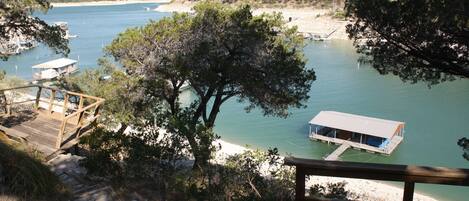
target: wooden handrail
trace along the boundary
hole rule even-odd
[[[459,169],[440,167],[435,167],[404,165],[381,164],[371,163],[349,162],[337,161],[330,161],[307,159],[288,157],[285,160],[285,165],[296,166],[296,200],[299,201],[305,200],[305,175],[314,175],[340,177],[377,180],[392,181],[398,181],[405,182],[403,201],[410,201],[413,199],[414,187],[415,183],[443,184],[448,185],[469,186],[469,169]]]
[[[67,120],[79,114],[80,114],[80,113],[97,106],[98,105],[102,104],[105,101],[103,100],[96,102],[89,105],[83,108],[79,109],[73,113],[68,115],[63,119],[66,120]]]
[[[45,89],[54,90],[58,92],[65,93],[63,94],[67,93],[74,96],[83,96],[83,97],[92,99],[97,100],[104,100],[104,99],[99,97],[83,94],[75,92],[73,92],[65,90],[52,87],[40,85],[25,85],[27,86],[11,87],[13,88],[0,89],[0,91],[9,91],[21,89],[28,88],[35,88],[33,87],[41,88]]]
[[[30,101],[34,101],[35,108],[39,110],[39,102],[44,102],[48,103],[47,112],[51,117],[54,110],[54,106],[62,106],[62,113],[61,120],[62,120],[56,142],[56,148],[60,149],[64,135],[70,133],[66,133],[66,129],[68,120],[75,116],[80,115],[76,124],[77,126],[71,130],[76,130],[76,137],[80,136],[81,129],[85,126],[94,121],[99,117],[99,108],[101,104],[103,104],[104,100],[105,99],[93,96],[69,91],[46,86],[38,85],[26,85],[28,86],[23,86],[4,89],[0,89],[0,92],[9,91],[28,88],[38,88],[35,99]],[[73,113],[66,116],[66,112],[68,111],[68,103],[71,96],[77,97],[81,98],[77,109]],[[41,94],[43,89],[47,89],[51,91],[50,97],[46,100],[41,99]],[[63,104],[56,103],[56,98],[57,93],[61,93],[65,99]],[[92,114],[92,119],[87,119],[87,123],[83,123],[83,119],[85,115],[89,115]],[[92,99],[86,103],[92,103],[84,107],[85,101],[84,99]],[[94,111],[86,111],[94,108]],[[13,102],[9,104],[16,104]],[[19,102],[25,102],[24,100]]]

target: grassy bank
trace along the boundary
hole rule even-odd
[[[64,200],[68,200],[69,196],[69,192],[62,184],[54,173],[50,171],[48,167],[42,163],[42,158],[40,154],[34,150],[26,147],[21,144],[11,141],[2,133],[0,133],[0,200],[35,200],[39,201],[46,200],[56,201]]]

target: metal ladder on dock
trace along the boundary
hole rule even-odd
[[[343,153],[349,148],[351,147],[351,145],[347,143],[344,143],[339,146],[339,147],[326,157],[323,159],[330,161],[338,160],[339,156]]]

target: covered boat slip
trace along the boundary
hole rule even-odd
[[[33,78],[36,80],[44,80],[58,78],[56,77],[67,75],[74,73],[78,71],[78,67],[77,65],[78,61],[66,58],[62,58],[58,59],[39,64],[32,66],[33,70],[37,71],[33,74]]]
[[[0,90],[0,130],[12,139],[23,142],[41,152],[47,157],[71,147],[77,143],[80,137],[84,135],[91,128],[93,124],[99,116],[99,110],[105,100],[101,98],[87,95],[38,85],[27,86]]]
[[[331,111],[322,111],[309,122],[310,126],[310,130],[309,135],[311,139],[338,144],[345,144],[349,147],[366,150],[366,151],[380,153],[390,155],[403,139],[403,136],[405,123],[401,122],[381,119],[357,115]],[[332,158],[331,160],[337,159],[347,148],[340,148],[341,152],[334,152],[326,158]]]

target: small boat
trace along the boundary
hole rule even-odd
[[[64,38],[67,39],[79,37],[76,35],[74,35],[70,34],[69,27],[67,22],[55,22],[54,25],[60,27],[60,29],[62,29],[65,33],[65,34]]]
[[[78,61],[66,58],[62,58],[58,59],[39,64],[32,66],[33,70],[39,71],[38,72],[33,73],[33,79],[36,80],[50,80],[58,78],[63,76],[67,76],[78,71],[78,64],[77,66]]]

